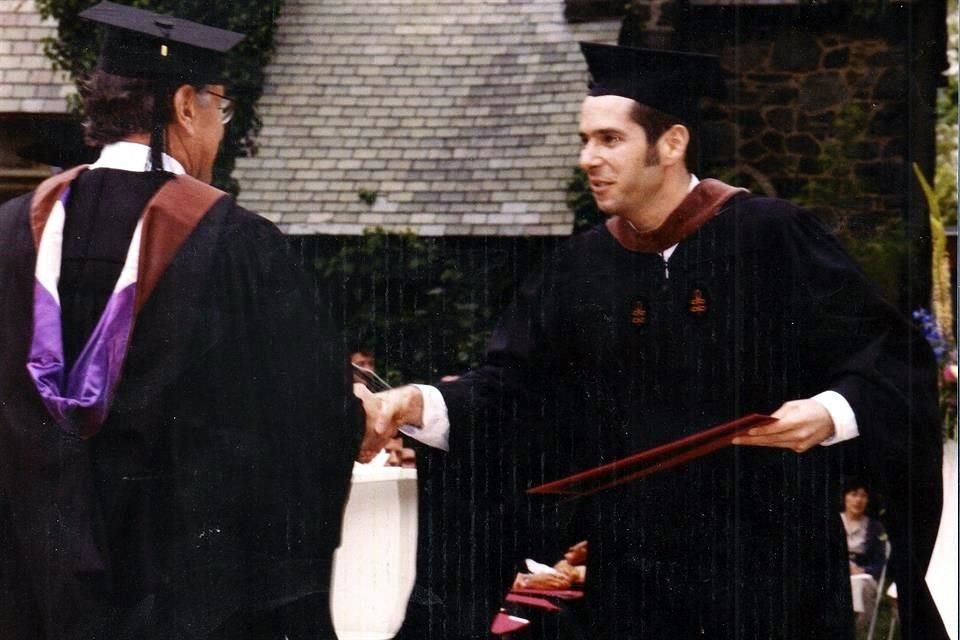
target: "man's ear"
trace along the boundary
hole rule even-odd
[[[171,112],[169,121],[171,125],[177,125],[185,129],[187,132],[192,134],[196,132],[197,103],[196,105],[197,91],[192,85],[186,84],[180,86],[173,95],[172,99]]]
[[[686,150],[690,140],[690,133],[686,126],[679,124],[674,124],[662,134],[658,142],[658,150],[661,164],[673,164],[684,161]]]

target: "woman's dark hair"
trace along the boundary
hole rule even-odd
[[[698,163],[699,150],[695,132],[685,121],[638,102],[633,103],[630,113],[631,119],[644,129],[647,138],[647,142],[652,148],[662,135],[674,125],[680,124],[686,127],[689,132],[690,138],[685,153],[685,163],[688,170],[696,171]]]
[[[845,495],[850,492],[862,489],[869,495],[870,491],[868,486],[862,478],[855,476],[845,478],[843,485],[843,494]]]
[[[843,479],[842,491],[839,503],[839,512],[845,511],[845,496],[849,493],[862,489],[866,492],[868,497],[867,514],[872,517],[876,517],[882,520],[886,510],[884,497],[881,493],[871,490],[871,487],[867,480],[859,476],[848,476]]]
[[[83,102],[85,138],[88,144],[100,146],[119,141],[132,134],[151,132],[156,96],[158,88],[162,89],[168,105],[178,86],[159,87],[154,80],[123,77],[95,70],[80,83],[80,94]]]

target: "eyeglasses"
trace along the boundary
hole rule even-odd
[[[220,98],[219,111],[221,123],[225,125],[230,122],[234,114],[234,100],[231,98],[205,88],[205,92],[216,97]]]

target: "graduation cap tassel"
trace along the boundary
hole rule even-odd
[[[162,83],[157,88],[155,93],[150,144],[151,157],[151,170],[155,173],[164,173],[162,157],[165,145],[165,129],[167,121],[167,109],[168,93],[167,86]]]

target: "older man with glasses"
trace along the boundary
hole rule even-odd
[[[104,148],[97,162],[66,171],[0,208],[0,305],[4,318],[0,332],[0,639],[19,640],[231,638],[333,638],[328,606],[332,552],[337,545],[351,467],[361,433],[360,414],[344,373],[338,332],[320,321],[312,294],[281,233],[268,221],[239,207],[231,197],[207,184],[232,106],[222,83],[225,54],[242,35],[104,1],[80,15],[108,27],[99,64],[83,87],[86,139]]]

